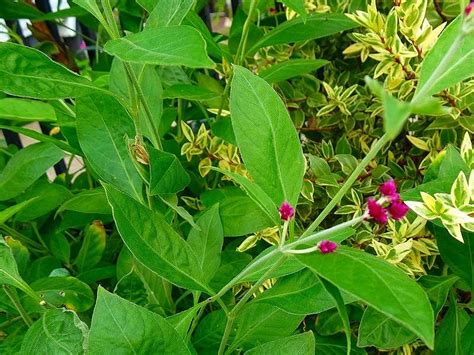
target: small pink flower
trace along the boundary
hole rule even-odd
[[[294,208],[286,201],[282,203],[279,209],[280,217],[282,220],[287,221],[288,221],[294,216],[295,212]]]
[[[474,0],[471,0],[471,1],[466,7],[464,11],[465,16],[469,16],[472,11],[474,10]]]
[[[368,198],[368,205],[367,203],[368,208],[369,216],[374,219],[377,223],[383,224],[387,223],[388,219],[387,211],[385,208],[378,204],[376,200],[372,198]]]
[[[339,246],[335,242],[327,240],[322,240],[318,245],[318,247],[321,253],[325,254],[334,252],[337,248]]]
[[[403,201],[399,200],[398,201],[394,201],[389,207],[388,209],[390,214],[393,219],[398,220],[402,219],[408,212],[409,208]]]
[[[397,187],[395,181],[392,179],[389,180],[381,184],[379,188],[380,193],[384,196],[390,198],[391,201],[395,201],[399,199],[399,195],[397,191]]]

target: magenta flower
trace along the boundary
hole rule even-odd
[[[395,182],[392,178],[380,185],[379,190],[382,195],[389,198],[391,201],[395,201],[399,199],[399,195],[397,191],[397,187]]]
[[[326,240],[322,240],[318,245],[318,247],[321,253],[325,254],[334,252],[337,249],[338,245],[338,244],[332,241]]]
[[[286,201],[282,203],[279,209],[280,217],[282,220],[287,221],[288,221],[294,216],[295,212],[294,208]]]
[[[471,1],[466,7],[464,11],[465,16],[469,16],[472,11],[474,10],[474,0],[471,0]]]
[[[409,208],[403,201],[399,200],[393,202],[392,203],[389,207],[388,210],[390,214],[393,219],[398,220],[402,219],[408,212]]]
[[[387,211],[384,207],[379,204],[378,204],[376,200],[372,198],[368,198],[368,205],[367,203],[368,208],[369,216],[374,219],[377,223],[383,224],[387,223],[388,219]]]

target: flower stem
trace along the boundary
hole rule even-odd
[[[385,145],[390,139],[388,134],[386,132],[373,146],[361,162],[357,166],[349,177],[333,198],[329,203],[318,216],[311,224],[303,234],[302,237],[306,237],[314,231],[333,209],[340,201],[356,180],[360,174],[364,169],[377,154]]]
[[[258,0],[251,0],[249,11],[245,22],[242,30],[242,34],[241,38],[236,54],[235,58],[235,62],[237,65],[241,65],[245,58],[247,42],[251,23],[252,23],[252,19],[257,8]]]

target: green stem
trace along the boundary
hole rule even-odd
[[[356,180],[360,174],[370,162],[385,145],[390,139],[388,134],[384,134],[373,146],[361,162],[357,166],[349,177],[333,198],[329,203],[318,216],[305,231],[301,237],[305,237],[312,233],[328,215],[333,209],[340,201]]]
[[[252,23],[252,19],[257,8],[258,0],[251,0],[248,16],[247,17],[242,30],[242,34],[235,58],[236,65],[241,65],[245,58],[247,41],[251,23]]]
[[[245,305],[250,298],[258,289],[264,282],[270,278],[271,274],[281,266],[287,258],[287,255],[283,255],[259,278],[254,284],[245,294],[231,311],[228,313],[226,325],[223,337],[221,341],[220,346],[218,351],[218,355],[224,354],[225,349],[232,330],[232,327],[235,319],[240,311]]]
[[[221,100],[218,111],[216,117],[216,121],[220,120],[224,106],[226,100],[229,95],[230,89],[230,83],[232,79],[232,74],[231,74],[226,82],[226,83],[223,94],[222,95]]]
[[[120,38],[120,32],[116,21],[114,17],[112,8],[109,0],[101,0],[102,6],[104,10],[105,17],[108,26],[104,27],[109,34],[112,39],[116,39]]]
[[[15,307],[18,311],[23,320],[28,327],[30,327],[33,323],[32,319],[30,317],[23,307],[19,299],[17,294],[7,285],[3,285],[4,290],[7,295]]]

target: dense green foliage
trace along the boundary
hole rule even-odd
[[[474,353],[474,151],[470,137],[474,129],[474,11],[464,11],[466,0],[455,5],[423,0],[378,1],[286,0],[275,10],[273,0],[244,0],[233,15],[231,25],[212,34],[198,14],[207,1],[194,0],[75,0],[65,13],[43,14],[25,2],[1,1],[0,19],[30,18],[39,41],[37,48],[26,47],[10,28],[11,42],[0,44],[0,128],[34,138],[37,142],[22,149],[0,142],[0,311],[1,353],[40,354],[142,354],[373,354],[383,351],[399,354],[425,353],[465,355]],[[95,60],[76,59],[38,31],[44,20],[54,21],[72,15],[98,32]],[[48,169],[64,158],[69,170],[51,178]],[[41,122],[50,134],[30,129],[33,122]]]

